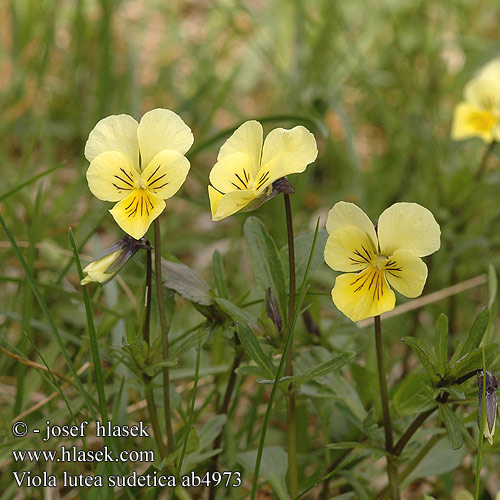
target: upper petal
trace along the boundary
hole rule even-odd
[[[94,158],[89,167],[86,174],[89,187],[92,193],[98,198],[105,201],[120,201],[130,194],[138,185],[139,179],[139,175],[137,171],[130,163],[127,158],[123,153],[116,151],[107,151],[100,154]]]
[[[123,200],[116,204],[110,212],[119,226],[129,235],[138,240],[144,236],[153,220],[157,218],[162,212],[166,205],[165,201],[159,197],[143,189],[137,189]]]
[[[184,182],[188,173],[190,166],[189,162],[186,157],[175,151],[169,150],[163,150],[155,156],[141,174],[141,178],[147,189],[151,192],[163,199],[168,199],[177,192]]]
[[[213,167],[209,175],[210,183],[219,191],[224,193],[236,190],[242,190],[251,189],[253,178],[251,171],[252,159],[247,153],[239,152],[235,152],[220,159]]]
[[[273,179],[271,182],[279,178],[290,174],[303,172],[308,164],[312,163],[316,159],[318,152],[316,142],[314,135],[302,126],[297,126],[289,130],[281,128],[273,129],[267,136],[264,142],[262,155],[261,170],[266,169],[266,164],[274,160],[278,157],[282,159],[281,166],[279,169],[274,169],[272,175]]]
[[[397,250],[388,260],[384,267],[386,277],[390,285],[406,297],[416,297],[421,294],[427,278],[427,266],[421,259],[412,253],[406,250]]]
[[[234,214],[235,213],[246,208],[252,201],[259,197],[259,193],[254,190],[237,190],[224,194],[218,202],[215,213],[212,218],[215,221],[220,220]]]
[[[365,213],[358,207],[355,204],[341,201],[335,204],[329,212],[326,223],[326,229],[330,234],[347,226],[355,226],[368,235],[376,249],[377,245],[377,237],[373,223]]]
[[[139,147],[137,137],[138,122],[129,115],[122,114],[109,116],[99,121],[91,132],[85,146],[85,156],[90,163],[100,154],[107,151],[118,151],[122,153],[133,167],[139,169]]]
[[[456,140],[460,140],[472,137],[481,137],[484,141],[488,143],[492,142],[495,124],[497,120],[492,113],[474,104],[470,104],[465,102],[461,102],[455,107],[452,126],[451,135],[452,139]]]
[[[376,316],[395,308],[395,294],[389,287],[382,271],[372,266],[371,266],[359,274],[346,273],[341,275],[336,278],[335,286],[332,291],[332,298],[337,308],[353,321],[359,321],[371,317]]]
[[[368,267],[373,259],[376,250],[371,239],[368,234],[357,227],[353,226],[345,226],[331,233],[327,240],[324,252],[325,262],[333,269],[338,271],[351,272],[360,271]]]
[[[262,150],[263,136],[263,132],[261,124],[255,120],[251,120],[244,123],[236,130],[222,146],[217,157],[218,161],[227,156],[236,153],[242,153],[248,156],[248,165],[253,178],[255,177],[259,169]]]
[[[479,77],[472,80],[466,85],[464,92],[465,100],[469,103],[485,110],[491,110],[496,106],[500,104],[500,82],[498,79],[500,75],[493,77]]]
[[[137,129],[137,134],[141,157],[141,163],[142,167],[148,166],[151,160],[159,153],[164,150],[172,150],[176,151],[182,155],[186,153],[193,143],[194,139],[191,130],[179,116],[171,110],[158,108],[145,113],[141,119]]]
[[[414,203],[396,203],[384,211],[381,215],[378,221],[378,237],[380,249],[382,254],[388,256],[393,255],[396,250],[402,249],[407,250],[420,257],[428,255],[436,251],[440,248],[440,228],[433,215],[429,210],[418,204]]]

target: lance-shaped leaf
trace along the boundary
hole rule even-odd
[[[221,298],[215,298],[216,305],[235,322],[240,322],[257,327],[258,323],[258,318],[248,311],[234,304],[228,300]]]
[[[451,447],[455,450],[461,448],[463,444],[462,429],[463,425],[460,420],[452,410],[445,404],[440,404],[438,407],[440,417],[445,425],[447,432],[448,439]]]
[[[260,472],[263,478],[269,481],[276,495],[279,500],[289,500],[290,497],[287,491],[286,478],[288,467],[288,458],[286,452],[279,447],[275,446],[263,448],[262,460]],[[236,460],[246,469],[250,472],[253,471],[257,455],[257,450],[251,450],[246,452],[240,453],[236,456]],[[255,482],[259,478],[253,478]]]
[[[446,367],[448,356],[448,333],[449,329],[448,318],[445,314],[441,314],[437,319],[435,327],[436,331],[435,344],[435,351],[437,362],[436,368],[438,372],[441,376],[445,376]]]
[[[244,225],[244,233],[253,272],[257,283],[264,292],[270,287],[277,300],[281,317],[286,318],[287,292],[284,269],[274,241],[267,232],[263,223],[257,217],[249,217]]]
[[[206,306],[213,305],[213,299],[210,293],[210,288],[207,284],[196,272],[186,265],[181,263],[166,260],[162,258],[161,261],[162,267],[163,283],[165,287],[174,291],[186,299],[199,305]]]
[[[266,371],[267,376],[271,377],[275,377],[275,370],[271,358],[264,353],[257,338],[248,326],[243,323],[237,323],[237,333],[240,341],[250,358]]]
[[[421,340],[413,337],[408,336],[401,339],[401,340],[409,345],[415,353],[432,381],[437,383],[438,379],[434,367],[436,363],[432,353],[427,350],[425,346]]]
[[[476,318],[468,336],[462,348],[462,352],[466,353],[478,348],[482,340],[487,328],[489,319],[489,312],[488,308],[484,308],[478,315]]]
[[[321,364],[302,374],[288,378],[296,385],[303,384],[303,383],[315,380],[334,371],[338,370],[353,359],[356,353],[351,351],[349,352],[345,352]]]
[[[450,370],[450,374],[456,379],[457,379],[474,371],[482,369],[483,363],[483,359],[482,355],[483,347],[474,350],[468,353],[458,360]],[[497,344],[490,344],[484,347],[484,352],[486,365],[488,365],[500,351],[500,346]]]

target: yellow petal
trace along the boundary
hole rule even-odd
[[[480,77],[472,80],[466,85],[464,93],[466,102],[483,110],[492,111],[494,107],[498,106],[500,102],[500,82],[495,79]]]
[[[141,178],[144,185],[149,191],[163,199],[168,199],[177,192],[184,182],[188,173],[190,166],[189,162],[186,157],[175,151],[169,150],[164,150],[157,154],[141,174]]]
[[[100,154],[109,151],[120,151],[127,159],[128,163],[138,170],[139,168],[139,147],[137,137],[137,130],[138,124],[136,120],[128,115],[123,114],[121,115],[113,115],[100,120],[91,132],[85,146],[85,156],[90,163]]]
[[[326,226],[328,233],[332,233],[347,226],[355,226],[368,235],[372,242],[372,244],[376,249],[377,245],[377,237],[373,223],[371,221],[365,213],[358,207],[355,204],[341,201],[334,205],[328,214]]]
[[[337,308],[353,321],[359,321],[371,317],[376,316],[391,310],[395,307],[395,294],[389,287],[382,271],[372,266],[358,274],[349,273],[340,275],[336,279],[335,285],[332,291],[332,298]]]
[[[223,195],[219,200],[215,214],[212,218],[215,221],[220,220],[234,214],[235,213],[246,208],[251,202],[258,198],[259,194],[254,190],[239,190],[237,191],[233,191]]]
[[[468,491],[464,489],[462,489],[458,491],[458,492],[453,498],[453,500],[474,500],[474,496]]]
[[[354,226],[345,226],[331,233],[325,245],[324,255],[325,261],[335,271],[354,272],[361,271],[370,265],[374,258],[374,254],[376,250],[370,237],[360,229]]]
[[[378,237],[380,249],[382,254],[388,256],[393,255],[396,250],[402,249],[407,250],[420,257],[428,255],[436,251],[440,248],[440,228],[431,212],[427,209],[416,203],[396,203],[384,211],[381,215],[378,221]]]
[[[123,200],[116,204],[110,212],[119,226],[128,234],[137,240],[144,236],[153,220],[157,218],[162,213],[166,204],[164,200],[157,196],[143,189],[137,189]]]
[[[215,215],[217,211],[218,205],[220,201],[223,196],[223,194],[218,191],[211,186],[209,184],[208,189],[209,198],[212,216],[213,220],[215,220]]]
[[[493,129],[497,120],[493,114],[475,105],[464,102],[461,102],[456,106],[454,111],[451,135],[452,139],[456,140],[460,140],[472,137],[479,137],[489,144],[493,139]]]
[[[260,172],[262,172],[270,170],[270,183],[282,177],[290,174],[303,172],[307,166],[316,159],[318,153],[315,136],[302,126],[297,126],[289,130],[281,128],[275,129],[269,133],[264,142]],[[277,158],[282,160],[277,162]],[[272,162],[272,167],[268,165]]]
[[[227,156],[236,153],[242,153],[248,155],[248,167],[252,177],[255,177],[260,167],[260,160],[262,151],[263,135],[262,125],[258,122],[253,120],[244,123],[235,131],[223,145],[220,150],[217,159],[218,161]]]
[[[190,148],[194,140],[191,130],[177,114],[172,111],[165,109],[154,109],[144,114],[140,121],[137,131],[141,157],[141,165],[143,169],[148,166],[151,160],[159,153],[164,150],[172,150],[176,151],[182,155]]]
[[[81,281],[81,285],[84,285],[88,283],[93,282],[104,283],[114,275],[114,273],[106,273],[106,271],[112,263],[113,264],[122,252],[122,250],[118,250],[92,262],[83,269],[83,272],[88,274]]]
[[[92,193],[98,198],[105,201],[119,201],[123,199],[139,186],[139,175],[136,169],[132,166],[123,153],[116,151],[108,151],[100,154],[94,158],[89,167],[86,174],[89,187]]]
[[[243,190],[250,189],[253,181],[251,174],[251,158],[245,153],[238,152],[225,156],[216,163],[212,169],[209,176],[211,184],[220,192],[225,193],[236,190]]]
[[[390,285],[406,297],[414,298],[421,294],[427,278],[427,266],[421,259],[410,252],[406,250],[397,250],[388,260],[384,267],[385,275]]]

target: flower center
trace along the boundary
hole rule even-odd
[[[386,266],[387,262],[388,264],[389,257],[384,256],[375,254],[373,259],[371,261],[371,265],[379,270],[383,270]]]

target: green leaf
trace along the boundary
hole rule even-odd
[[[288,467],[288,456],[282,448],[275,446],[271,446],[263,449],[260,473],[262,477],[269,481],[277,496],[281,500],[289,500],[289,496],[286,484],[286,478]],[[248,471],[253,472],[257,454],[257,450],[253,450],[241,453],[236,456],[236,460]],[[259,478],[253,478],[255,482]]]
[[[418,464],[410,475],[406,478],[401,486],[404,487],[410,484],[418,478],[427,478],[431,476],[440,476],[454,470],[459,467],[467,453],[466,447],[463,447],[458,450],[453,450],[449,445],[446,439],[443,438],[436,443],[422,461]]]
[[[435,406],[436,402],[434,401],[432,388],[429,385],[429,380],[428,375],[416,372],[412,372],[403,379],[401,383],[397,386],[392,398],[395,411],[402,416],[411,415],[425,411]]]
[[[463,348],[463,342],[459,341],[458,342],[455,351],[452,356],[449,362],[449,366],[453,366],[461,356]]]
[[[462,348],[462,352],[469,352],[479,347],[487,328],[489,319],[489,308],[484,308],[478,315],[476,318],[468,336]]]
[[[439,414],[446,427],[448,439],[451,447],[455,450],[460,449],[463,445],[462,428],[463,426],[459,419],[449,406],[445,404],[439,404],[438,408]]]
[[[310,254],[311,246],[315,235],[314,231],[309,233],[302,234],[294,238],[295,251],[296,283],[302,283]],[[309,273],[311,273],[321,265],[324,261],[323,253],[328,235],[327,230],[318,230],[317,242],[314,254],[313,254]],[[283,262],[286,262],[288,258],[288,246],[283,246],[280,251],[280,255]]]
[[[415,353],[431,379],[431,381],[436,382],[439,380],[434,369],[435,360],[434,360],[432,355],[426,348],[421,340],[413,337],[408,336],[401,339],[401,340],[409,345]]]
[[[275,370],[271,358],[264,353],[257,338],[248,326],[243,323],[237,323],[237,331],[238,337],[245,350],[252,360],[256,362],[261,367],[264,369],[268,377],[274,378],[275,374]]]
[[[356,353],[351,351],[352,352],[345,352],[329,360],[302,374],[290,378],[296,386],[310,381],[313,381],[336,370],[338,370],[353,359]]]
[[[445,376],[447,360],[448,360],[448,335],[449,329],[448,318],[443,312],[438,318],[435,325],[436,332],[435,345],[435,353],[437,361],[437,365],[436,367],[438,372],[441,376]]]
[[[458,360],[455,365],[451,368],[450,373],[455,379],[457,379],[471,372],[482,368],[483,364],[482,353],[483,347],[472,350],[474,351],[468,353]],[[488,365],[500,351],[500,346],[497,344],[488,344],[484,349],[486,364]]]
[[[163,280],[163,285],[167,288],[173,290],[181,296],[190,301],[203,306],[208,306],[213,304],[213,299],[210,293],[210,289],[206,282],[193,270],[184,264],[167,260],[163,258],[161,260]]]
[[[246,324],[250,324],[257,327],[258,323],[258,318],[251,313],[237,306],[228,300],[221,298],[215,298],[216,304],[235,322],[242,322]]]
[[[226,415],[216,415],[207,421],[198,432],[199,440],[200,444],[199,449],[202,450],[208,450],[212,445],[213,440],[221,433],[227,419]]]
[[[212,265],[214,277],[215,282],[217,290],[219,296],[227,300],[229,296],[227,288],[224,269],[223,264],[222,256],[218,250],[215,250],[213,254],[213,260]]]
[[[287,308],[287,292],[284,269],[274,241],[266,231],[264,224],[257,217],[249,217],[244,224],[244,234],[247,246],[252,269],[257,283],[264,292],[270,287],[277,299],[281,317],[285,319]]]
[[[498,281],[496,272],[494,266],[489,262],[488,271],[488,308],[491,309],[495,301],[498,289]]]
[[[267,371],[261,367],[260,366],[250,365],[245,365],[237,368],[235,371],[238,375],[247,376],[255,376],[260,377],[262,378],[267,376]]]
[[[200,330],[202,331],[194,332],[175,344],[171,347],[169,355],[172,359],[180,356],[193,348],[198,344],[200,336],[202,337],[202,344],[210,333],[212,329],[208,328],[204,328]]]

